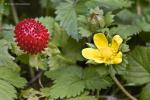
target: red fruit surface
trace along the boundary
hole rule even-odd
[[[44,26],[39,22],[33,19],[26,19],[22,21],[17,24],[15,28],[15,36],[17,44],[21,49],[30,54],[35,54],[39,53],[45,49],[43,48],[46,48],[48,44],[49,36],[48,29],[44,28],[46,27]]]

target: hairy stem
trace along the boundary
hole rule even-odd
[[[113,79],[117,86],[121,89],[124,94],[132,100],[138,100],[128,92],[122,85],[115,76],[116,75],[114,75],[110,73],[111,78]]]

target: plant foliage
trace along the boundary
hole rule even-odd
[[[150,21],[150,0],[36,0],[27,0],[25,3],[18,0],[0,0],[0,100],[97,100],[101,99],[116,100],[128,100],[127,96],[123,94],[114,80],[111,75],[115,76],[124,88],[125,87],[127,91],[139,100],[148,100],[150,93]],[[14,30],[17,23],[26,18],[34,18],[47,28],[50,35],[48,45],[48,47],[40,53],[36,55],[27,54],[21,50],[15,41]],[[91,48],[95,48],[93,41],[93,36],[97,33],[104,33],[110,44],[113,36],[118,35],[124,40],[119,49],[122,53],[123,56],[122,63],[112,65],[98,64],[91,60],[84,59],[82,55],[82,49],[87,47]]]

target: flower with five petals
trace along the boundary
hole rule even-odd
[[[87,59],[95,61],[97,63],[113,64],[118,64],[122,62],[122,53],[123,52],[119,51],[119,48],[123,40],[119,35],[115,35],[112,39],[112,43],[110,44],[109,44],[107,39],[105,35],[102,33],[98,33],[94,35],[93,39],[94,43],[97,48],[98,49],[90,48],[86,48],[82,50],[82,54],[84,58],[85,57]]]

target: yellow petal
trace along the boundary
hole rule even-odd
[[[112,60],[112,64],[118,64],[122,62],[122,52],[119,52]]]
[[[112,42],[111,49],[112,47],[114,51],[117,52],[118,52],[119,47],[121,44],[123,40],[119,35],[115,35],[112,40]]]
[[[95,34],[93,39],[94,43],[98,49],[102,48],[103,47],[108,47],[108,41],[104,34],[102,33],[98,33],[96,34]]]
[[[87,59],[93,60],[98,63],[103,63],[103,61],[101,59],[101,55],[98,49],[88,48],[86,48],[82,50],[82,54],[84,58],[85,57]]]

